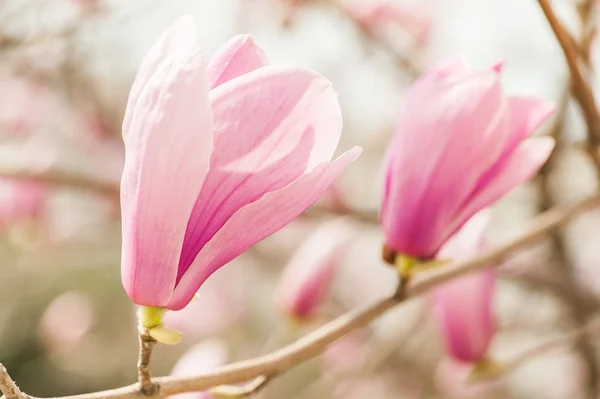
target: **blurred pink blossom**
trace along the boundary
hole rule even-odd
[[[434,258],[442,245],[468,220],[478,211],[490,205],[533,176],[549,156],[554,144],[553,139],[546,137],[527,139],[532,133],[551,113],[553,108],[549,103],[535,98],[507,96],[503,91],[497,66],[481,71],[473,71],[461,61],[449,60],[431,68],[413,84],[406,98],[403,114],[387,152],[385,187],[381,216],[387,246],[391,251],[419,258]]]
[[[49,115],[56,100],[50,90],[41,84],[14,74],[8,71],[2,70],[0,73],[0,105],[0,133],[19,134],[29,134],[40,128]]]
[[[347,194],[344,189],[340,184],[334,183],[322,196],[317,203],[321,206],[329,210],[331,210],[335,213],[344,214],[352,212],[352,208],[348,201]]]
[[[438,286],[433,291],[433,301],[434,313],[443,337],[446,348],[450,356],[462,362],[477,362],[485,359],[487,350],[496,330],[495,318],[492,305],[496,272],[491,268],[482,271],[474,272]],[[455,261],[461,261],[473,257],[482,246],[485,231],[489,218],[489,213],[480,213],[471,219],[440,251],[440,256]]]
[[[296,319],[303,320],[313,317],[330,292],[334,276],[344,252],[344,248],[355,232],[355,228],[349,219],[339,218],[322,225],[309,236],[296,251],[284,269],[279,281],[276,293],[276,302],[283,313]]]
[[[269,65],[265,54],[249,36],[238,36],[230,40],[206,65],[197,44],[195,25],[191,17],[182,17],[158,40],[144,60],[131,90],[123,124],[126,159],[121,188],[123,238],[122,255],[122,279],[127,295],[138,305],[164,307],[176,311],[186,306],[203,283],[211,274],[261,240],[285,226],[314,202],[359,154],[361,149],[355,148],[330,161],[341,134],[342,120],[337,96],[327,79],[310,70],[285,66]]]
[[[400,27],[406,30],[414,37],[415,41],[418,45],[424,45],[428,40],[431,29],[431,19],[426,15],[422,6],[418,8],[414,5],[402,5],[390,0],[342,1],[338,0],[353,20],[361,26],[367,29],[380,29],[386,27]]]
[[[0,178],[0,223],[5,226],[21,220],[38,220],[42,218],[44,213],[47,195],[47,187],[42,183],[34,181]]]
[[[188,376],[205,372],[209,372],[226,363],[229,356],[228,348],[224,342],[217,340],[204,341],[192,347],[181,357],[172,370],[172,375],[179,376]],[[206,392],[193,392],[169,396],[169,398],[186,399],[213,399],[212,395]]]
[[[370,351],[370,347],[368,343],[361,333],[356,332],[345,336],[328,347],[323,354],[323,365],[326,372],[331,374],[335,377],[341,375],[349,374],[353,372],[357,373],[362,372],[368,364]]]
[[[73,348],[90,329],[94,322],[95,316],[91,301],[87,295],[77,292],[72,291],[61,295],[55,298],[47,307],[42,316],[39,327],[42,340],[49,350],[56,352],[66,352]]]

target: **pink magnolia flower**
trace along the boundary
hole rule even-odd
[[[495,269],[491,268],[482,271],[474,272],[436,287],[433,292],[433,307],[435,316],[442,334],[447,351],[456,360],[464,362],[477,362],[484,359],[490,343],[494,335],[496,326],[492,306],[495,278]],[[486,213],[480,213],[471,219],[440,251],[440,256],[449,257],[458,261],[465,260],[475,255],[482,244],[484,234],[490,215]]]
[[[276,293],[276,301],[283,313],[298,319],[307,319],[314,315],[329,294],[335,273],[340,261],[343,249],[354,232],[354,227],[348,219],[340,218],[324,224],[307,238],[294,254],[285,268],[279,281]]]
[[[332,182],[361,152],[357,147],[330,161],[341,134],[341,114],[336,94],[327,79],[310,70],[285,66],[269,65],[263,51],[247,36],[238,36],[229,41],[206,65],[196,41],[195,25],[191,17],[183,17],[160,38],[143,61],[131,90],[123,125],[126,159],[121,186],[122,222],[123,226],[122,279],[127,294],[136,304],[177,310],[185,307],[205,280],[214,272],[259,241],[282,228],[318,199]]]
[[[224,342],[217,340],[208,340],[195,345],[188,350],[177,362],[172,371],[172,375],[179,376],[189,376],[204,372],[209,372],[225,364],[229,356],[229,350]],[[192,392],[168,396],[169,398],[176,399],[212,399],[214,396],[207,392]]]
[[[551,114],[553,107],[545,101],[533,98],[508,96],[503,91],[498,73],[499,66],[482,71],[473,71],[459,61],[449,61],[432,67],[415,83],[408,93],[402,118],[387,153],[384,199],[382,204],[381,221],[386,239],[386,246],[392,251],[414,257],[429,258],[434,257],[443,244],[476,212],[488,206],[531,177],[547,159],[554,145],[553,140],[547,137],[526,139]]]

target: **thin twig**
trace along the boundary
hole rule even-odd
[[[545,292],[554,297],[562,297],[566,295],[567,287],[561,282],[548,277],[538,275],[534,275],[526,273],[518,273],[505,267],[504,269],[499,270],[499,275],[502,279],[514,284],[520,285],[528,289],[539,292]],[[592,293],[584,291],[580,293],[582,298],[584,307],[589,313],[600,309],[600,299]]]
[[[138,380],[142,393],[148,396],[154,395],[159,391],[159,386],[153,383],[150,368],[150,362],[152,353],[157,341],[149,335],[143,334],[139,334],[139,348],[138,371]]]
[[[502,362],[504,372],[509,373],[513,372],[525,363],[532,359],[560,349],[566,347],[570,347],[577,346],[581,339],[587,337],[591,338],[600,334],[600,325],[596,325],[590,326],[585,326],[573,331],[547,340],[537,345],[522,352],[508,360]]]
[[[600,161],[598,149],[600,142],[600,118],[592,91],[588,83],[584,78],[580,68],[580,55],[584,62],[589,62],[589,44],[586,40],[590,34],[589,29],[589,24],[591,9],[591,1],[587,0],[579,10],[583,32],[580,39],[576,42],[567,32],[554,13],[548,0],[539,0],[540,5],[554,32],[563,50],[569,66],[571,78],[567,84],[568,88],[561,102],[560,112],[551,133],[556,139],[557,147],[552,154],[540,172],[540,187],[542,195],[541,211],[545,211],[556,204],[550,192],[549,181],[550,175],[555,166],[564,143],[561,139],[565,117],[571,93],[576,97],[581,107],[587,126],[587,133],[588,149],[596,168],[600,173]],[[557,230],[550,235],[553,245],[554,257],[562,275],[565,288],[563,297],[567,303],[570,313],[570,317],[576,326],[583,328],[586,324],[590,314],[585,305],[585,300],[578,286],[574,268],[570,260],[569,252],[561,232]],[[600,366],[599,366],[595,348],[586,335],[580,335],[576,341],[576,348],[587,365],[588,373],[587,390],[586,397],[595,399],[598,395]]]
[[[392,57],[399,67],[408,74],[411,79],[416,79],[422,72],[420,68],[415,64],[414,60],[410,56],[398,51],[391,41],[380,36],[374,29],[363,24],[354,17],[348,10],[344,3],[338,0],[332,0],[328,3],[338,10],[341,14],[355,25],[365,39],[379,47]]]
[[[297,365],[321,354],[326,347],[353,330],[366,325],[388,310],[402,302],[424,293],[436,286],[470,272],[492,265],[497,265],[515,252],[528,246],[546,236],[547,232],[565,224],[586,211],[600,205],[600,196],[596,196],[571,207],[553,209],[537,217],[531,229],[524,235],[496,249],[463,263],[430,271],[414,278],[405,291],[405,295],[401,298],[390,297],[378,301],[361,309],[352,311],[341,316],[293,343],[269,354],[250,360],[234,363],[217,369],[211,372],[194,376],[184,377],[171,376],[156,378],[152,381],[160,386],[160,395],[169,395],[188,392],[205,391],[215,386],[242,383],[261,376],[271,376],[281,374]],[[64,397],[60,399],[123,399],[144,398],[137,383],[129,386],[107,391]]]
[[[12,379],[8,373],[4,365],[0,364],[0,390],[4,395],[4,399],[27,399],[31,397],[21,392],[17,385]]]
[[[593,93],[582,72],[579,64],[578,55],[578,50],[573,39],[559,20],[551,6],[549,0],[537,0],[556,37],[562,49],[569,67],[571,75],[572,92],[580,105],[588,130],[588,138],[591,149],[591,155],[596,166],[600,169],[600,154],[598,150],[600,143],[600,116]]]

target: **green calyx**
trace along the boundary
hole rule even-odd
[[[183,334],[179,331],[165,327],[163,323],[163,319],[167,309],[162,307],[146,306],[140,306],[138,309],[139,331],[140,335],[148,335],[157,341],[169,345],[173,345],[178,343],[181,341]]]
[[[410,256],[402,254],[397,254],[394,259],[394,264],[400,276],[404,280],[408,280],[412,276],[414,272],[418,272],[433,269],[451,262],[448,260],[441,260],[437,259],[425,260]]]

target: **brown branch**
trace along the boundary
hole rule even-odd
[[[600,144],[600,116],[593,93],[581,70],[579,63],[579,52],[573,40],[554,12],[549,0],[537,0],[556,37],[563,51],[570,70],[571,76],[572,91],[580,106],[588,129],[588,137],[592,158],[598,169],[600,169],[600,155],[598,151]]]
[[[164,396],[186,392],[205,391],[215,386],[242,383],[261,376],[268,378],[283,373],[297,365],[321,354],[328,345],[355,329],[366,325],[388,310],[402,302],[424,293],[438,285],[470,272],[494,265],[498,265],[516,251],[524,248],[546,236],[547,232],[563,225],[588,210],[600,206],[600,196],[596,196],[571,207],[553,209],[537,217],[533,225],[526,234],[496,249],[483,254],[469,261],[431,271],[415,277],[413,282],[409,284],[402,298],[386,298],[360,309],[352,311],[341,316],[293,343],[269,354],[250,360],[234,363],[217,369],[212,372],[189,377],[177,377],[173,376],[156,378],[152,381],[160,386],[160,395]],[[131,399],[145,397],[137,383],[129,386],[107,391],[64,397],[60,399]]]
[[[598,149],[600,142],[600,117],[590,85],[585,80],[580,67],[580,58],[586,65],[589,61],[589,45],[594,34],[589,28],[589,24],[592,5],[590,0],[586,0],[579,9],[582,28],[581,38],[578,43],[569,35],[556,16],[548,0],[539,0],[540,5],[554,32],[563,50],[570,70],[571,80],[561,102],[561,107],[551,134],[556,139],[557,147],[548,161],[540,171],[540,189],[542,196],[542,211],[549,209],[556,204],[552,197],[549,182],[551,172],[555,166],[563,143],[561,139],[565,116],[571,91],[579,102],[587,127],[587,139],[588,149],[598,172],[600,172],[600,159]],[[553,245],[553,252],[563,278],[562,282],[565,288],[562,297],[565,301],[569,310],[569,316],[576,326],[583,328],[591,314],[586,305],[585,300],[578,286],[574,268],[570,261],[569,250],[565,244],[563,234],[557,230],[550,235]],[[585,397],[594,398],[598,397],[600,368],[596,354],[596,350],[593,344],[586,335],[581,335],[577,338],[575,346],[586,364],[588,371],[588,391]]]
[[[579,45],[579,52],[582,59],[586,66],[590,68],[591,60],[591,46],[597,34],[597,27],[593,20],[593,16],[596,0],[586,0],[576,6],[579,16],[579,18],[582,22],[582,33]]]
[[[152,382],[152,377],[150,369],[150,363],[152,352],[157,342],[155,339],[148,335],[144,334],[139,334],[139,348],[138,371],[138,380],[141,392],[149,397],[158,393],[160,387]]]
[[[21,392],[17,385],[12,379],[8,373],[4,365],[0,364],[0,390],[4,395],[5,399],[27,399],[31,397]]]
[[[211,389],[210,392],[213,396],[220,398],[236,398],[236,399],[249,397],[256,394],[260,392],[273,377],[269,378],[263,376],[259,376],[254,380],[247,384],[240,386],[235,386],[231,385],[221,386]]]

